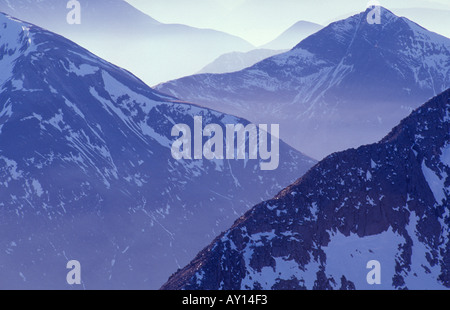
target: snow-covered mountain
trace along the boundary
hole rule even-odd
[[[176,137],[172,137],[171,130],[176,123],[193,125],[195,116],[203,116],[203,124],[248,124],[245,120],[179,101],[153,90],[129,72],[103,60],[65,38],[0,13],[0,249],[0,288],[8,289],[19,288],[66,288],[67,260],[79,260],[82,266],[82,279],[84,288],[158,288],[177,267],[186,263],[213,238],[253,205],[268,198],[309,169],[315,162],[285,144],[280,142],[280,167],[273,171],[260,171],[260,160],[175,160],[171,154],[171,146]]]
[[[295,47],[299,42],[311,35],[322,29],[324,27],[318,24],[305,21],[299,21],[285,31],[279,36],[270,42],[262,46],[261,48],[268,49],[280,50],[285,49],[291,49]]]
[[[416,110],[379,143],[333,154],[319,163],[305,175],[274,198],[258,205],[242,217],[227,231],[218,237],[187,266],[171,277],[162,289],[354,289],[450,289],[450,93],[449,89]],[[369,285],[367,279],[373,267],[368,263],[373,260],[380,262],[381,285]]]
[[[250,67],[259,62],[263,60],[272,56],[280,54],[286,52],[286,50],[256,49],[245,53],[241,52],[233,52],[225,54],[219,57],[214,61],[206,66],[198,72],[199,74],[204,73],[213,73],[217,74],[235,72]]]
[[[178,24],[167,24],[161,23],[133,7],[123,0],[81,0],[81,25],[69,25],[65,19],[71,9],[67,9],[68,1],[54,0],[16,0],[12,1],[0,0],[0,11],[20,19],[27,21],[64,36],[103,58],[132,72],[149,85],[155,84],[195,73],[221,55],[236,51],[245,52],[254,48],[251,44],[240,38],[218,31],[207,29],[200,29]]]
[[[281,123],[281,135],[286,142],[314,157],[321,158],[333,152],[378,141],[398,122],[426,100],[450,87],[450,39],[430,32],[409,20],[401,18],[382,8],[381,13],[381,24],[370,24],[366,21],[370,10],[332,24],[302,41],[291,51],[270,58],[239,72],[216,75],[195,75],[159,85],[157,89],[173,96],[196,102],[205,106],[243,117],[255,122]]]

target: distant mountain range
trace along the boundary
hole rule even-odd
[[[132,72],[150,85],[195,73],[221,55],[230,52],[245,52],[254,48],[251,44],[240,38],[218,31],[207,29],[200,29],[178,24],[163,24],[138,10],[123,0],[87,0],[81,1],[81,25],[69,25],[66,21],[66,17],[70,10],[66,8],[68,1],[54,0],[43,0],[39,1],[29,0],[0,0],[0,11],[15,17],[32,23],[64,36],[86,48],[103,58]]]
[[[127,0],[160,21],[181,23],[201,28],[212,28],[236,35],[250,41],[254,46],[259,46],[271,40],[299,20],[305,20],[323,25],[327,25],[332,21],[340,20],[361,11],[365,10],[370,1],[352,0],[339,1],[319,0],[312,1],[300,0],[192,0],[188,1],[182,0]],[[406,14],[404,16],[419,23],[427,28],[432,24],[421,24],[426,20],[431,20],[433,27],[429,29],[444,35],[449,32],[448,19],[442,12],[450,10],[450,2],[446,0],[391,0],[377,2],[396,13],[403,15],[398,9],[423,9],[423,13]],[[432,14],[428,14],[427,10],[434,10],[436,14],[433,22]]]
[[[277,50],[290,49],[294,48],[299,42],[311,35],[315,33],[324,27],[318,24],[305,21],[299,21],[292,26],[275,39],[264,45],[260,48]]]
[[[333,154],[319,163],[305,175],[272,199],[256,206],[241,218],[228,230],[218,237],[189,264],[172,276],[162,289],[208,290],[287,289],[427,289],[450,289],[450,88],[416,110],[378,143]],[[371,285],[367,280],[371,267],[371,260],[380,263],[380,285]]]
[[[213,73],[218,74],[223,73],[227,73],[239,71],[252,66],[257,63],[263,60],[272,56],[280,54],[286,52],[286,50],[256,49],[245,53],[239,52],[234,52],[225,54],[219,57],[214,61],[203,68],[199,73]]]
[[[261,61],[267,58],[286,52],[294,47],[299,42],[305,38],[323,28],[320,25],[304,21],[300,21],[284,32],[278,37],[272,41],[264,45],[260,48],[247,52],[233,52],[222,55],[199,71],[198,74],[207,73],[215,73],[215,74],[236,72],[252,66]]]
[[[156,89],[176,97],[228,113],[232,113],[258,123],[281,123],[281,136],[286,142],[309,155],[319,159],[333,152],[374,142],[380,139],[400,120],[426,100],[450,87],[450,39],[428,31],[410,20],[396,16],[386,9],[381,8],[381,25],[367,23],[368,10],[344,20],[333,23],[305,39],[289,52],[269,58],[239,72],[215,75],[203,74],[183,78],[158,85]]]
[[[67,289],[66,265],[69,260],[79,260],[82,266],[83,289],[146,289],[157,288],[180,266],[185,264],[214,237],[256,203],[268,198],[306,172],[315,162],[282,142],[280,146],[280,165],[276,171],[260,171],[261,160],[175,160],[171,154],[172,144],[177,137],[172,137],[171,130],[175,124],[193,125],[194,116],[202,116],[205,124],[214,123],[223,127],[227,124],[249,124],[246,120],[183,102],[153,90],[129,72],[105,61],[65,38],[0,13],[0,249],[0,289]]]

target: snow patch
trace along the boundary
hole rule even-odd
[[[399,244],[403,243],[405,240],[391,229],[378,235],[368,236],[361,238],[357,235],[352,234],[347,237],[339,232],[331,237],[331,241],[326,247],[322,247],[327,257],[325,271],[328,277],[333,277],[336,283],[335,289],[339,289],[341,284],[341,279],[344,275],[347,280],[353,282],[356,289],[360,290],[377,289],[393,289],[392,284],[392,279],[395,274],[395,257],[397,253]],[[381,266],[381,285],[369,285],[366,278],[368,273],[367,263],[372,260],[376,260],[380,262]]]
[[[419,290],[425,288],[432,290],[445,290],[446,288],[438,282],[437,278],[439,277],[441,271],[439,265],[431,266],[427,259],[427,253],[432,252],[425,244],[419,241],[419,239],[416,228],[419,220],[419,218],[414,211],[410,213],[409,224],[406,228],[410,237],[411,237],[413,243],[412,247],[411,262],[410,266],[411,270],[404,278],[406,287],[411,290]]]
[[[444,201],[446,197],[445,192],[445,177],[440,178],[442,177],[439,176],[432,170],[426,166],[425,161],[423,161],[422,164],[422,171],[431,191],[432,191],[434,196],[437,203],[440,204]]]
[[[41,197],[44,193],[44,192],[41,185],[39,181],[35,179],[32,180],[32,185],[35,192],[38,197]]]

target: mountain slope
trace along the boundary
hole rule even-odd
[[[366,23],[368,11],[330,25],[299,43],[293,50],[270,58],[239,72],[217,75],[195,75],[159,85],[156,89],[179,98],[197,102],[205,106],[244,117],[254,122],[281,123],[281,137],[291,145],[316,158],[321,158],[333,152],[377,141],[414,108],[450,86],[450,39],[432,33],[404,18],[399,18],[383,8],[381,25]]]
[[[416,110],[379,143],[333,154],[322,161],[296,182],[284,190],[273,199],[258,205],[238,220],[231,228],[216,239],[206,248],[186,267],[171,277],[162,289],[389,289],[450,289],[450,88]],[[370,260],[378,260],[381,265],[381,285],[370,286],[365,280],[369,271],[366,267]]]
[[[238,71],[250,67],[259,62],[265,59],[278,54],[285,52],[285,50],[256,49],[245,53],[239,52],[234,52],[225,54],[219,57],[213,62],[204,67],[199,73],[226,73]]]
[[[193,125],[195,116],[203,116],[204,124],[248,124],[246,120],[178,101],[151,89],[130,73],[103,60],[64,38],[37,27],[0,14],[0,248],[0,288],[24,288],[29,289],[66,288],[66,261],[73,259],[81,261],[85,288],[157,288],[180,265],[186,263],[215,235],[229,225],[252,205],[269,197],[310,168],[315,162],[280,142],[280,167],[274,171],[260,171],[260,160],[175,160],[171,154],[171,147],[176,138],[171,136],[171,128],[178,123]],[[248,190],[249,185],[258,185],[254,190]]]
[[[66,15],[71,11],[66,8],[67,1],[53,0],[34,1],[30,0],[20,0],[14,1],[0,0],[0,11],[15,17],[32,23],[64,36],[103,58],[132,72],[150,85],[195,73],[221,55],[230,52],[239,51],[244,52],[250,50],[254,47],[243,39],[221,32],[208,29],[200,29],[178,24],[163,24],[138,10],[123,0],[87,0],[81,1],[81,25],[69,25],[66,21]]]
[[[261,48],[278,50],[285,49],[291,49],[296,46],[299,42],[323,28],[324,27],[318,24],[305,21],[299,21],[285,31],[279,36],[270,42],[262,46]]]

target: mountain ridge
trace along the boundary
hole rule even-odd
[[[237,161],[231,160],[175,160],[170,151],[175,138],[170,134],[175,123],[193,125],[195,116],[203,116],[205,124],[249,124],[246,120],[180,101],[152,89],[129,72],[100,58],[61,36],[0,13],[0,197],[1,230],[0,244],[5,250],[0,253],[0,287],[23,289],[67,289],[66,266],[69,259],[80,260],[83,270],[83,284],[86,289],[158,288],[171,272],[186,261],[223,227],[247,210],[252,201],[260,201],[293,180],[297,174],[305,171],[315,162],[280,141],[280,170],[272,172],[259,170],[260,160]],[[255,190],[242,189],[251,184],[259,184]]]
[[[257,49],[244,53],[238,52],[234,52],[222,55],[213,62],[206,66],[196,74],[208,73],[219,74],[239,71],[248,67],[250,67],[259,62],[265,59],[284,52],[286,51],[284,50]]]
[[[382,265],[382,289],[445,289],[450,287],[450,204],[450,88],[418,108],[378,143],[332,154],[320,162],[303,176],[272,199],[256,206],[235,222],[231,228],[220,235],[189,264],[172,276],[161,289],[165,290],[192,289],[320,289],[378,289],[365,283],[367,273],[366,264],[371,259],[379,260]]]
[[[323,28],[323,26],[318,24],[302,20],[297,22],[282,33],[278,37],[271,41],[261,46],[261,48],[278,50],[283,49],[291,49],[304,39],[309,36]]]
[[[374,142],[380,139],[399,121],[420,104],[450,86],[450,39],[427,31],[414,23],[398,17],[383,8],[381,25],[366,23],[367,11],[338,22],[333,23],[302,41],[289,52],[271,57],[251,67],[238,72],[215,75],[194,75],[158,85],[156,89],[178,98],[195,101],[205,106],[236,114],[256,122],[276,122],[281,125],[284,141],[314,157],[320,159],[333,152]],[[196,90],[201,89],[201,96]]]
[[[167,24],[161,23],[122,0],[86,0],[81,2],[81,25],[69,25],[66,21],[66,15],[71,11],[65,7],[67,2],[55,0],[32,1],[22,0],[11,2],[0,0],[0,10],[19,19],[27,21],[64,36],[89,50],[95,54],[132,72],[150,85],[194,73],[224,53],[235,51],[245,52],[255,47],[241,38],[222,32],[209,29],[201,29],[179,24]],[[117,35],[121,35],[121,43],[117,39]]]

